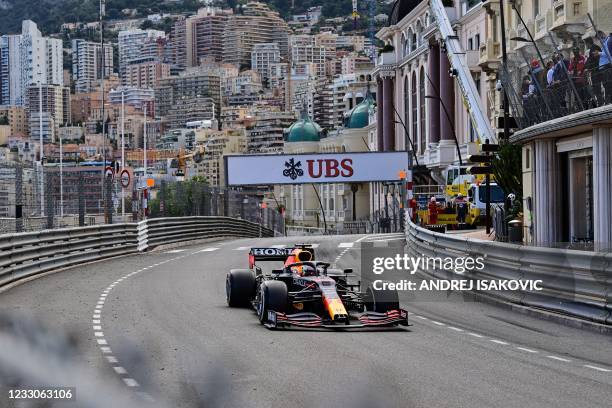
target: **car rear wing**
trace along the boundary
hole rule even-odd
[[[249,255],[249,266],[252,268],[257,261],[280,261],[285,262],[295,249],[301,249],[299,250],[310,252],[312,256],[312,259],[314,259],[314,248],[308,245],[304,244],[298,244],[292,247],[282,248],[251,248]]]

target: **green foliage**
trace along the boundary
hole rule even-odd
[[[9,125],[9,121],[7,116],[3,115],[1,116],[0,117],[0,125]]]
[[[154,199],[149,200],[149,210],[152,217],[158,217],[162,216],[162,211],[160,207],[162,198],[164,203],[164,212],[165,216],[190,216],[195,214],[197,203],[201,205],[206,202],[205,197],[207,189],[207,184],[203,177],[195,177],[190,180],[181,182],[169,183],[162,184]]]
[[[62,24],[68,22],[88,22],[97,21],[99,10],[99,0],[4,0],[5,8],[0,11],[0,34],[20,32],[22,20],[30,19],[37,23],[42,32],[47,34],[59,32]],[[129,18],[122,13],[122,9],[137,9],[136,17],[141,18],[153,13],[193,13],[203,4],[198,0],[185,0],[178,2],[164,2],[157,0],[106,0],[106,20],[112,20]],[[289,18],[293,14],[304,13],[309,7],[322,6],[323,19],[342,16],[349,17],[352,11],[352,0],[302,0],[298,1],[286,0],[262,0],[279,13],[285,18]],[[218,6],[235,8],[240,4],[245,4],[247,0],[225,0],[214,2]],[[388,12],[392,4],[378,0],[376,13],[383,13]],[[368,3],[363,1],[358,3],[360,13],[364,18],[367,14]],[[364,21],[360,20],[359,25],[363,27]],[[167,31],[165,21],[162,28]]]
[[[506,194],[514,193],[518,202],[522,202],[522,149],[520,145],[512,144],[508,142],[500,141],[500,149],[497,156],[493,161],[493,165],[494,175],[497,182],[502,188]]]

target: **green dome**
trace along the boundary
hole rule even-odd
[[[306,115],[302,115],[302,118],[289,127],[286,132],[285,140],[288,142],[318,142],[321,138],[322,130],[319,125],[314,122]]]
[[[345,123],[345,128],[363,128],[369,125],[369,117],[370,113],[374,106],[374,102],[369,93],[364,100],[350,111],[346,118]]]

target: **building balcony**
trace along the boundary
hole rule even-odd
[[[498,69],[500,65],[500,61],[501,47],[500,43],[495,41],[494,42],[492,38],[488,38],[480,47],[480,52],[479,61],[478,65],[486,72],[494,71]]]
[[[580,0],[557,0],[553,2],[551,24],[551,29],[563,37],[567,36],[571,37],[574,34],[582,34],[584,31],[584,15],[586,11],[584,2]]]
[[[482,2],[482,6],[489,15],[494,15],[494,14],[499,12],[500,8],[499,0],[486,0]]]
[[[477,68],[479,67],[480,57],[480,50],[467,50],[466,53],[466,62],[469,68],[472,69]]]
[[[552,24],[552,10],[548,10],[543,14],[539,14],[541,15],[536,16],[534,23],[534,29],[533,31],[535,40],[542,39],[548,37],[548,33],[551,28]]]
[[[385,52],[380,54],[377,59],[377,66],[382,66],[387,65],[394,66],[397,62],[397,58],[394,50],[389,52]]]

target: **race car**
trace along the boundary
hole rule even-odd
[[[361,282],[350,283],[348,278],[353,276],[353,269],[340,270],[330,268],[330,263],[315,261],[315,249],[305,244],[299,244],[289,248],[251,248],[249,255],[249,269],[233,269],[226,276],[226,292],[227,302],[230,307],[248,306],[254,309],[261,323],[270,329],[291,326],[341,329],[348,328],[408,325],[408,312],[399,307],[398,295],[396,290],[376,290],[369,286],[361,292]],[[284,261],[282,269],[273,269],[269,272],[264,272],[258,261]]]

